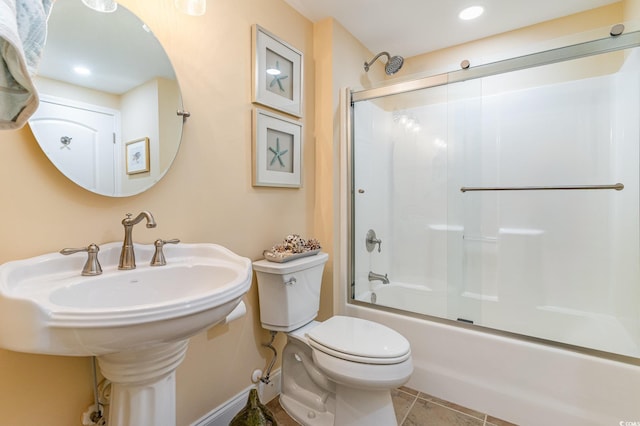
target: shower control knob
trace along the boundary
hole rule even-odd
[[[371,253],[374,249],[377,244],[378,246],[378,251],[380,254],[381,250],[381,243],[382,243],[381,239],[378,239],[374,230],[372,229],[371,229],[367,232],[366,237],[366,245],[367,251]]]

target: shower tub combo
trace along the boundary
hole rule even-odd
[[[640,32],[630,33],[374,89],[349,92],[344,113],[350,128],[347,155],[349,244],[342,278],[348,298],[342,308],[347,314],[384,322],[410,339],[416,369],[409,386],[520,424],[601,425],[640,421],[640,71]]]

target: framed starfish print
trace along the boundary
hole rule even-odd
[[[252,29],[253,71],[253,102],[261,104],[298,117],[302,117],[302,85],[303,53],[258,25],[253,25]]]
[[[302,124],[275,113],[256,108],[253,113],[253,148],[252,152],[253,162],[253,186],[287,187],[298,188],[302,186],[301,173],[302,149]]]

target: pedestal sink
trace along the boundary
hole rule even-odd
[[[0,265],[0,347],[19,352],[74,356],[96,356],[104,376],[112,381],[112,390],[109,426],[175,426],[175,370],[184,358],[190,337],[222,321],[243,307],[241,300],[250,287],[252,278],[251,261],[215,244],[181,244],[164,247],[167,266],[151,267],[148,263],[154,252],[154,245],[135,245],[138,268],[128,271],[117,270],[121,243],[109,243],[101,246],[98,256],[104,273],[97,276],[80,276],[87,255],[80,253],[70,256],[53,253]]]

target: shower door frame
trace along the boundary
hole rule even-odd
[[[350,106],[357,102],[424,89],[481,78],[494,75],[586,57],[640,46],[640,30],[630,33],[586,42],[531,54],[441,74],[409,81],[392,84],[376,88],[351,91]]]
[[[635,365],[640,365],[640,358],[603,351],[552,340],[496,329],[477,324],[471,324],[437,316],[428,315],[381,305],[375,305],[355,299],[355,213],[354,209],[355,197],[354,154],[353,156],[355,103],[471,80],[546,65],[632,48],[640,46],[640,30],[628,33],[590,41],[521,56],[437,75],[387,85],[369,89],[353,90],[346,88],[342,94],[342,115],[345,119],[346,134],[344,138],[346,142],[347,181],[346,210],[347,260],[346,270],[347,280],[346,292],[347,304],[367,307],[413,317],[455,326],[523,340],[555,346],[578,352]]]

